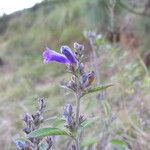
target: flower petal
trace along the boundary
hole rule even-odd
[[[70,63],[70,62],[67,58],[66,56],[65,58],[65,56],[54,51],[48,48],[47,47],[43,53],[43,55],[44,63],[48,63],[52,61],[56,61],[57,62],[67,64],[65,63]]]
[[[61,53],[65,55],[68,59],[70,62],[71,63],[75,63],[76,65],[77,61],[77,60],[74,55],[70,48],[67,46],[62,46],[61,49]]]

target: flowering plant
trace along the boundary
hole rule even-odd
[[[76,104],[74,107],[70,104],[65,105],[64,107],[64,111],[63,115],[65,123],[64,124],[64,128],[39,128],[41,123],[43,123],[44,118],[40,116],[42,116],[45,107],[44,100],[42,99],[38,112],[34,115],[28,116],[30,115],[26,115],[23,120],[25,121],[27,127],[23,130],[26,134],[28,139],[23,141],[19,139],[16,140],[16,144],[18,148],[23,149],[27,148],[30,149],[40,149],[41,143],[45,142],[45,146],[47,150],[53,148],[53,139],[52,137],[60,135],[65,135],[71,137],[74,142],[72,146],[71,145],[71,150],[80,150],[81,146],[81,141],[80,136],[82,132],[82,128],[87,126],[89,119],[84,117],[80,112],[80,106],[81,98],[86,95],[95,92],[103,90],[111,86],[112,85],[106,85],[95,87],[92,88],[92,84],[94,80],[96,77],[96,75],[94,71],[86,72],[84,66],[83,61],[84,63],[84,46],[80,44],[76,43],[74,43],[74,52],[72,52],[71,48],[68,46],[62,46],[60,49],[60,53],[54,51],[48,48],[45,49],[43,53],[43,62],[45,63],[49,63],[53,61],[66,65],[68,70],[72,75],[71,80],[69,81],[62,81],[61,84],[62,87],[67,89],[72,92],[73,92],[76,98]],[[75,111],[74,109],[75,106]]]

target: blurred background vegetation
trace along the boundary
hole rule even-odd
[[[47,46],[57,51],[61,45],[68,45],[72,47],[74,42],[78,42],[85,45],[85,52],[88,58],[86,64],[86,69],[93,68],[93,51],[90,43],[84,35],[86,31],[93,31],[98,34],[96,50],[99,73],[101,83],[113,83],[115,86],[107,90],[104,98],[109,102],[116,117],[111,128],[112,135],[123,140],[128,144],[130,149],[139,150],[146,150],[150,149],[149,143],[150,139],[150,75],[149,71],[150,65],[150,0],[97,0],[46,0],[28,9],[22,10],[9,15],[3,15],[0,19],[0,123],[0,147],[5,150],[16,149],[11,139],[20,131],[23,125],[20,120],[24,112],[32,112],[36,107],[36,100],[40,97],[45,97],[51,114],[57,116],[62,115],[64,102],[74,102],[72,96],[69,94],[64,95],[64,92],[58,85],[61,80],[70,76],[65,73],[65,66],[54,63],[47,65],[43,64],[42,55],[43,50]],[[86,116],[98,115],[98,111],[96,97],[93,95],[85,98],[84,97],[82,110]],[[87,136],[93,136],[101,129],[97,127],[97,131],[93,131],[93,133],[88,133]]]

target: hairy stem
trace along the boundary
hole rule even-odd
[[[79,96],[77,96],[76,103],[76,125],[77,129],[79,125],[79,120],[80,106],[80,100]]]
[[[77,133],[76,140],[76,144],[77,150],[80,150],[80,137],[78,133],[79,123],[79,118],[80,114],[79,116],[80,110],[80,99],[79,95],[77,95],[76,104],[76,129]]]
[[[76,139],[76,149],[79,150],[80,150],[80,142],[79,135]]]

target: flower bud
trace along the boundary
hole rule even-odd
[[[84,73],[82,76],[82,78],[81,85],[82,83],[82,88],[85,88],[90,86],[94,80],[96,76],[94,71],[92,71],[88,73]]]
[[[76,145],[72,145],[71,150],[76,150]]]
[[[73,111],[73,108],[71,104],[67,104],[66,106],[65,104],[64,110],[64,114],[68,115],[72,115]]]
[[[76,60],[75,56],[71,50],[70,47],[66,46],[62,46],[61,49],[61,53],[65,55],[66,57],[70,62],[70,63],[77,64],[77,58]]]
[[[31,131],[31,129],[27,127],[23,128],[23,131],[27,134],[29,134]]]
[[[36,113],[32,115],[33,121],[36,126],[42,122],[43,122],[44,118],[43,117],[39,111],[36,112]]]
[[[73,118],[71,116],[67,116],[66,118],[66,122],[68,126],[72,126],[73,124]]]
[[[51,148],[53,144],[52,137],[50,136],[49,135],[46,139],[47,145],[48,143],[49,148]]]
[[[27,124],[31,124],[32,120],[31,116],[29,114],[25,114],[23,118],[23,121]]]
[[[15,142],[15,143],[18,149],[23,150],[29,150],[30,148],[30,146],[28,142],[24,141],[18,141],[20,140],[16,141]]]
[[[74,44],[74,49],[78,51],[80,51],[84,50],[84,46],[76,42]]]

